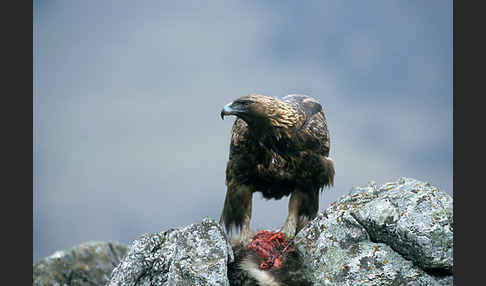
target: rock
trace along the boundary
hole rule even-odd
[[[398,182],[388,183],[378,188],[373,182],[364,187],[356,188],[353,192],[334,203],[297,234],[295,242],[305,261],[312,270],[314,283],[318,285],[453,285],[452,266],[452,239],[453,235],[452,198],[444,192],[426,183],[402,177]]]
[[[122,261],[113,271],[110,281],[107,285],[111,286],[120,285],[126,286],[137,285],[229,285],[227,274],[227,266],[233,259],[233,253],[228,240],[221,226],[214,219],[206,218],[201,222],[177,229],[172,229],[160,233],[143,235],[140,239],[135,240],[131,245],[128,253]]]
[[[387,184],[380,188],[380,196],[363,207],[350,213],[367,231],[373,241],[386,243],[407,259],[411,260],[422,268],[432,272],[438,271],[452,274],[453,259],[453,203],[451,197],[430,184],[424,183],[411,179],[405,179]]]
[[[81,244],[66,251],[59,251],[33,265],[33,286],[59,285],[80,286],[84,286],[105,285],[108,281],[113,269],[118,265],[122,258],[128,251],[128,247],[120,243],[111,241],[112,242],[89,242]]]
[[[33,285],[105,285],[109,286],[162,285],[232,285],[250,286],[259,285],[255,277],[260,277],[259,281],[270,281],[266,277],[277,277],[266,285],[280,285],[282,280],[287,285],[396,285],[453,285],[453,199],[446,193],[427,183],[407,178],[402,178],[397,181],[378,186],[374,183],[359,187],[330,205],[296,235],[292,255],[282,267],[268,272],[250,272],[257,275],[249,275],[249,267],[240,267],[239,261],[251,261],[259,265],[257,260],[246,260],[250,255],[247,248],[233,249],[222,227],[213,219],[205,218],[202,222],[153,234],[145,234],[128,247],[112,242],[94,242],[83,244],[68,251],[60,251],[34,265]]]

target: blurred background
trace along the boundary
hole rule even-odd
[[[374,181],[379,185],[405,176],[429,182],[453,195],[452,0],[406,1],[171,1],[60,1],[34,0],[34,98],[34,191],[33,262],[55,252],[89,240],[114,240],[128,244],[145,233],[157,232],[197,222],[208,216],[219,220],[225,194],[225,166],[228,157],[232,118],[220,120],[219,113],[223,105],[238,97],[253,93],[279,97],[292,93],[308,94],[321,102],[326,113],[331,137],[331,153],[336,169],[335,186],[320,195],[320,210],[356,187]],[[273,228],[281,227],[287,214],[288,197],[278,201],[264,201],[259,194],[254,196],[252,228]]]

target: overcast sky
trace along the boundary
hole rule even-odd
[[[291,93],[308,94],[321,102],[326,113],[331,137],[331,155],[336,167],[335,186],[320,195],[320,209],[328,208],[329,203],[348,193],[352,187],[374,181],[379,185],[405,176],[429,182],[453,195],[452,0],[404,1],[116,1],[58,1],[34,0],[34,214],[33,261],[89,240],[114,240],[128,244],[145,233],[161,231],[197,222],[207,216],[219,219],[225,195],[225,167],[228,156],[232,117],[221,121],[219,113],[223,105],[238,97],[253,93],[281,97]],[[265,201],[257,193],[254,197],[252,228],[273,228],[281,227],[287,214],[288,197],[278,201]]]

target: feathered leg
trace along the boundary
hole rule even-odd
[[[308,222],[316,217],[318,210],[319,204],[318,191],[305,191],[296,190],[291,194],[289,202],[289,207],[288,216],[281,230],[285,235],[287,239],[292,239],[296,233],[306,226]]]
[[[304,195],[302,192],[295,190],[291,195],[289,200],[288,211],[288,215],[286,220],[281,230],[283,232],[287,239],[291,239],[295,236],[299,219],[299,209],[301,208],[303,196]]]
[[[296,233],[306,226],[308,222],[314,219],[317,215],[319,207],[319,191],[317,188],[316,190],[307,192],[303,194],[303,198],[301,202],[302,204],[299,210],[299,219],[297,228]]]
[[[252,189],[247,185],[230,185],[227,191],[224,205],[220,221],[225,227],[227,232],[231,232],[232,228],[235,227],[239,228],[240,234],[240,242],[247,243],[251,238],[250,224],[252,208]]]

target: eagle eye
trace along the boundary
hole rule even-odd
[[[237,103],[241,105],[247,105],[251,104],[251,101],[249,100],[238,100]]]

